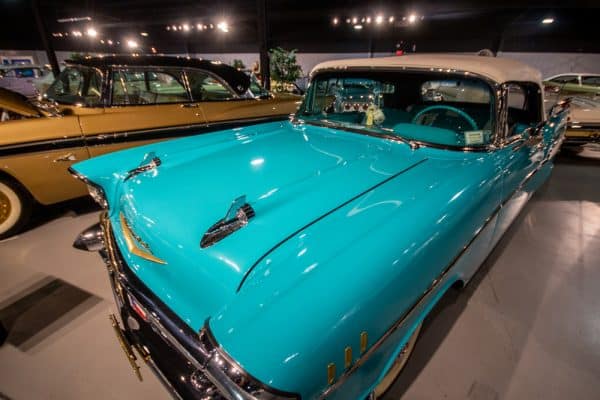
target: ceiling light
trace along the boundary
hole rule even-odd
[[[186,32],[190,30],[190,26],[187,24],[183,24],[183,30],[186,31]]]
[[[350,18],[347,18],[346,20],[346,24],[347,22],[348,24],[351,22]]]
[[[107,39],[107,43],[110,45],[114,44],[113,43],[113,41],[109,39],[108,41]]]
[[[368,24],[371,23],[371,17],[367,17],[366,19],[366,23]]]
[[[389,19],[389,23],[395,22],[394,21],[394,16],[390,16]]]
[[[229,32],[229,27],[227,22],[226,21],[222,21],[217,24],[217,29],[221,30],[223,32]]]
[[[126,42],[128,47],[132,49],[134,49],[138,47],[138,43],[136,41],[132,40],[127,40],[127,42]]]
[[[156,55],[157,51],[155,47],[151,47],[151,50],[154,55],[155,53]]]
[[[93,27],[89,27],[86,32],[88,36],[92,37],[96,37],[97,36],[97,32]]]
[[[82,36],[82,32],[80,31],[72,31],[72,35],[76,37],[78,37]]]
[[[197,24],[197,30],[202,31],[204,28],[202,24]]]
[[[168,31],[172,28],[169,26],[167,26],[166,29]]]
[[[356,30],[360,30],[364,27],[363,26],[359,24],[355,24],[357,25],[354,25],[354,29]]]
[[[542,20],[542,24],[552,24],[554,22],[554,18],[546,18]]]
[[[148,37],[150,35],[146,32],[141,32],[140,35],[144,37]]]
[[[336,16],[332,21],[333,25],[337,25],[339,22],[338,18]]]
[[[383,21],[383,17],[382,15],[378,15],[375,19],[376,24],[381,24]]]
[[[171,29],[174,31],[178,30],[177,29],[177,26],[176,25],[172,25]]]
[[[101,39],[100,42],[102,44],[106,43],[105,42],[105,41]]]
[[[354,17],[352,19],[352,23],[355,24],[358,22],[358,18]]]
[[[408,22],[411,24],[414,24],[417,20],[417,16],[414,14],[410,14],[408,18]]]

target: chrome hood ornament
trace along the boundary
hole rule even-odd
[[[142,162],[138,167],[128,171],[127,175],[124,179],[124,182],[135,176],[139,174],[156,168],[161,165],[162,162],[160,158],[156,156],[155,152],[151,152],[146,154]]]
[[[246,196],[242,195],[234,200],[224,218],[220,220],[209,228],[202,238],[200,244],[201,248],[206,248],[223,239],[247,224],[250,219],[256,215],[253,209],[246,201]]]

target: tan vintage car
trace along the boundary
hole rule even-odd
[[[246,74],[220,62],[176,57],[140,56],[114,56],[70,61],[53,84],[48,89],[41,100],[31,101],[13,92],[0,89],[0,239],[18,232],[28,220],[35,202],[47,205],[87,194],[85,185],[71,177],[67,170],[73,163],[110,152],[155,141],[276,119],[285,119],[296,110],[301,97],[290,95],[275,95],[254,86]]]

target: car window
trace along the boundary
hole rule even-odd
[[[494,112],[494,95],[489,85],[481,79],[434,72],[398,72],[386,71],[356,72],[348,71],[323,74],[314,78],[297,117],[307,122],[329,126],[335,125],[359,133],[393,135],[427,144],[461,148],[466,147],[482,147],[492,142],[495,123]]]
[[[598,86],[600,87],[600,76],[583,76],[582,79],[582,83],[583,85]]]
[[[186,73],[190,87],[192,97],[194,101],[224,101],[236,98],[233,92],[220,80],[207,72],[198,70],[188,70]]]
[[[186,89],[183,83],[181,71],[174,70],[166,71],[158,71],[137,69],[116,70],[112,74],[113,85],[112,90],[112,105],[147,105],[189,102],[190,100]]]
[[[68,104],[72,105],[79,104],[87,106],[96,106],[101,104],[102,82],[102,77],[99,71],[93,68],[78,66],[71,66],[64,69],[44,94],[44,98],[63,104]]]
[[[32,78],[36,77],[36,73],[35,69],[31,68],[20,68],[14,70],[17,78]]]
[[[578,76],[574,75],[566,75],[562,76],[556,77],[550,80],[550,82],[553,82],[563,84],[579,84],[579,80]]]
[[[507,109],[508,137],[514,136],[522,134],[524,130],[538,123],[541,119],[541,99],[539,91],[534,85],[512,83],[507,86]]]

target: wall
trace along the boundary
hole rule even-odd
[[[578,53],[530,53],[500,52],[498,57],[507,57],[519,60],[529,64],[539,69],[544,77],[567,72],[579,72],[600,73],[600,54]],[[316,64],[328,60],[350,58],[365,58],[370,55],[366,53],[299,53],[297,59],[302,68],[304,74],[308,74]],[[241,59],[249,69],[259,58],[258,53],[233,53],[211,54],[190,54],[190,56],[222,61],[230,64],[233,59]],[[4,56],[32,56],[36,64],[47,64],[47,59],[44,51],[22,51],[0,50],[0,58]],[[73,52],[57,52],[57,57],[59,62],[69,58]],[[389,56],[393,53],[376,53],[375,56]]]

